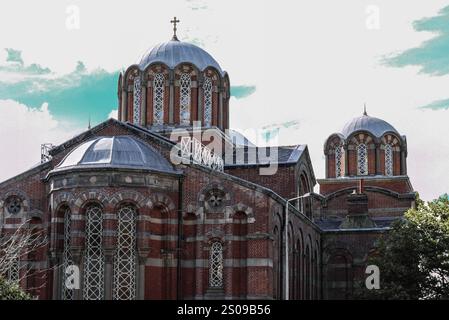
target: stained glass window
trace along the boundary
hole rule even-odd
[[[140,78],[138,75],[134,80],[134,84],[133,109],[133,123],[136,124],[140,124],[140,115],[141,95],[141,83]]]
[[[209,264],[209,286],[212,288],[219,288],[223,287],[223,247],[221,242],[216,241],[211,244],[210,251]]]
[[[162,73],[158,73],[154,75],[153,86],[153,123],[158,125],[163,124],[164,118],[164,98],[165,78]]]
[[[113,299],[118,300],[132,300],[136,298],[136,226],[136,212],[134,206],[122,206],[118,213],[118,223],[117,246],[114,258]]]
[[[191,78],[190,74],[186,73],[181,74],[180,83],[180,123],[185,125],[189,125],[190,123],[190,112],[191,106],[190,108],[191,100]]]
[[[204,126],[210,126],[212,123],[212,81],[210,77],[205,77],[203,85],[204,99]]]
[[[86,211],[86,244],[84,260],[84,279],[83,294],[85,300],[102,300],[104,297],[104,254],[102,246],[103,220],[102,222],[102,211],[100,207],[96,205],[90,205]]]
[[[361,143],[357,147],[357,155],[358,171],[358,175],[367,175],[368,173],[368,159],[367,148],[366,144]]]
[[[392,147],[390,144],[386,144],[385,147],[385,174],[388,176],[392,176],[393,174],[393,152]]]
[[[68,267],[73,264],[73,261],[70,247],[71,245],[71,212],[69,208],[67,208],[64,213],[64,240],[62,272],[62,300],[72,300],[74,291],[71,289],[67,288],[66,283],[68,276],[66,273]]]

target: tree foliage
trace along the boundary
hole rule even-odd
[[[17,284],[6,280],[2,277],[0,275],[0,300],[30,300],[31,296],[23,291]]]
[[[426,203],[418,199],[415,207],[406,212],[403,219],[393,224],[392,230],[385,235],[380,241],[377,254],[367,263],[377,265],[380,269],[380,289],[374,290],[363,289],[362,296],[366,298],[391,299],[449,299],[449,198],[443,196],[436,200]]]

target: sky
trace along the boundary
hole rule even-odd
[[[39,161],[41,143],[58,144],[85,130],[90,119],[94,126],[117,113],[117,81],[119,72],[139,60],[143,53],[156,44],[171,39],[172,27],[169,21],[175,16],[179,17],[178,35],[181,40],[193,43],[207,50],[229,74],[231,82],[230,126],[246,134],[257,144],[307,144],[317,178],[324,178],[323,143],[330,134],[341,130],[346,122],[362,114],[365,102],[368,114],[388,121],[402,134],[407,136],[408,150],[408,172],[415,190],[427,201],[449,191],[449,1],[365,0],[334,1],[330,0],[268,0],[222,1],[216,0],[126,1],[48,0],[32,1],[17,0],[0,3],[0,181],[26,170]]]

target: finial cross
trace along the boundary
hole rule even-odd
[[[176,39],[177,39],[176,33],[177,29],[176,25],[181,21],[177,19],[176,16],[175,16],[173,20],[172,20],[169,22],[173,24],[173,31],[174,33],[173,38]]]

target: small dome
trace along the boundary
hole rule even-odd
[[[174,69],[179,63],[190,63],[194,65],[202,71],[203,71],[208,67],[214,67],[223,76],[223,71],[218,63],[209,53],[197,46],[190,43],[184,42],[174,39],[157,45],[145,53],[142,57],[139,63],[139,68],[142,70],[152,63],[159,62],[166,64],[169,68]]]
[[[174,172],[173,168],[165,158],[152,148],[146,144],[130,136],[115,136],[113,137],[97,137],[80,145],[71,151],[55,169],[58,170],[85,167],[85,168],[114,167],[118,167],[136,169],[147,169],[166,172]]]
[[[346,138],[355,132],[360,131],[366,131],[372,134],[376,137],[381,138],[386,132],[395,132],[399,137],[399,134],[395,128],[390,124],[384,120],[369,116],[366,113],[360,117],[355,118],[348,122],[343,128],[342,133]]]

